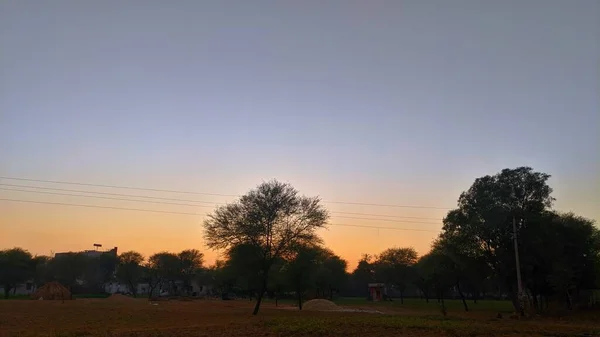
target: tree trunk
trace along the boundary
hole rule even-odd
[[[302,292],[298,289],[296,290],[297,294],[298,306],[299,310],[302,310]]]
[[[333,300],[333,288],[330,287],[329,289],[330,289],[329,299],[332,300]]]
[[[137,288],[130,280],[129,284],[130,290],[134,298],[138,297],[137,296]]]
[[[11,287],[8,285],[4,285],[4,298],[7,299],[8,299]]]
[[[541,312],[538,300],[538,296],[537,293],[532,291],[532,302],[535,309],[537,313],[539,313]]]
[[[257,295],[257,301],[253,311],[253,315],[257,315],[262,301],[262,299],[267,287],[267,281],[268,279],[267,272],[263,272],[262,282],[261,285],[259,293]]]
[[[403,297],[403,290],[401,290],[400,293],[401,304],[404,304]]]
[[[460,288],[459,282],[456,282],[456,284],[457,290],[461,298],[465,311],[469,312],[467,304],[465,297]]]
[[[572,297],[569,290],[567,288],[566,292],[567,300],[568,309],[571,310],[573,309],[572,298]]]

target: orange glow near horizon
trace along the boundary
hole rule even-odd
[[[57,252],[93,249],[93,243],[102,243],[104,249],[118,247],[119,252],[134,250],[140,252],[146,257],[156,252],[165,251],[177,252],[186,249],[193,248],[202,251],[205,255],[206,264],[211,266],[221,253],[209,249],[205,246],[202,237],[202,216],[154,213],[107,209],[86,208],[70,206],[5,202],[0,204],[0,211],[6,224],[0,239],[0,248],[22,247],[35,255],[50,255]],[[436,232],[402,231],[397,230],[334,226],[318,231],[326,246],[348,262],[348,267],[351,271],[364,253],[376,254],[390,247],[413,247],[422,255],[429,250],[431,242],[436,236]],[[352,225],[409,228],[425,228],[413,223],[400,224],[352,219],[339,219],[334,217],[329,223],[342,223]],[[427,229],[438,230],[442,225],[425,224]],[[133,207],[122,204],[114,207]],[[170,211],[190,211],[188,210],[170,209]],[[342,211],[338,206],[337,211]],[[81,202],[63,201],[77,203]]]

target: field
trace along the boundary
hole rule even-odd
[[[287,303],[276,308],[273,302],[267,301],[258,316],[253,317],[250,313],[254,302],[242,300],[229,301],[211,300],[179,301],[162,301],[154,305],[143,299],[112,300],[108,299],[79,299],[72,301],[46,301],[12,300],[0,301],[0,336],[38,336],[65,337],[88,336],[163,336],[167,337],[184,336],[596,336],[600,335],[599,315],[588,312],[580,315],[563,318],[532,318],[519,320],[509,319],[510,305],[506,302],[486,301],[476,304],[470,303],[473,310],[465,314],[459,301],[447,301],[448,315],[444,318],[435,302],[427,304],[418,300],[410,300],[402,306],[399,302],[385,303],[370,303],[360,299],[342,299],[337,303],[345,307],[376,310],[383,313],[368,313],[297,311]],[[498,312],[506,312],[500,320],[496,317]]]

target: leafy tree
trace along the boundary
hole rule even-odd
[[[179,257],[175,254],[167,252],[160,252],[150,256],[147,264],[146,273],[146,282],[148,282],[152,292],[157,286],[162,289],[167,289],[171,295],[176,291],[175,281],[180,277],[180,262]]]
[[[41,256],[36,256],[32,259],[34,271],[33,272],[33,278],[34,284],[38,287],[52,280],[53,278],[52,271],[50,266],[52,259],[48,256],[39,255]]]
[[[417,261],[418,255],[414,248],[389,248],[380,254],[375,261],[376,274],[379,279],[394,286],[399,291],[400,295],[401,303],[403,303],[403,295],[406,288],[409,284],[413,282],[413,266]]]
[[[420,258],[417,262],[414,267],[415,273],[414,283],[421,292],[425,299],[428,304],[433,291],[434,283],[433,275],[431,267],[434,263],[429,261],[433,258],[431,254],[426,254]]]
[[[600,272],[596,262],[600,252],[599,231],[590,220],[575,215],[571,213],[563,214],[552,212],[546,212],[535,221],[527,224],[520,233],[520,241],[528,243],[520,248],[524,282],[529,291],[533,305],[538,312],[543,310],[540,296],[547,297],[557,295],[563,299],[569,309],[573,307],[572,297],[582,289],[593,289],[597,287],[595,280]]]
[[[298,308],[302,310],[302,304],[303,294],[315,284],[316,274],[319,267],[318,262],[323,251],[319,247],[311,245],[301,244],[299,245],[295,245],[292,254],[284,268],[284,272],[288,283],[296,294],[297,298]]]
[[[232,269],[227,266],[227,262],[222,260],[217,260],[213,266],[209,270],[210,274],[212,274],[213,283],[217,290],[224,298],[235,286],[237,279]]]
[[[119,261],[116,273],[116,277],[119,282],[126,284],[134,297],[137,297],[137,292],[138,284],[142,281],[144,274],[144,269],[142,265],[144,258],[140,253],[133,251],[128,251],[119,255]]]
[[[32,276],[33,272],[32,256],[29,252],[20,248],[13,248],[0,251],[0,283],[4,288],[4,297],[8,298],[10,290],[16,287],[20,283],[27,281],[28,278]]]
[[[273,180],[262,184],[242,197],[236,202],[219,207],[204,221],[205,238],[209,247],[215,249],[229,249],[240,244],[250,244],[260,250],[260,286],[257,300],[253,314],[258,314],[263,295],[267,288],[271,268],[278,259],[290,253],[291,248],[298,243],[318,242],[319,238],[315,233],[317,229],[325,227],[328,218],[328,214],[321,204],[319,198],[311,198],[303,196],[299,196],[297,191],[290,185]]]
[[[258,293],[260,291],[261,283],[261,278],[262,256],[260,247],[250,244],[240,244],[230,248],[227,253],[228,259],[225,266],[235,287],[243,291],[251,298],[254,293]]]
[[[274,262],[271,270],[267,288],[270,293],[272,294],[275,299],[276,307],[278,304],[278,300],[288,286],[286,278],[286,270],[285,272],[286,263],[283,259],[279,259]]]
[[[434,294],[438,301],[443,303],[445,296],[452,287],[455,282],[449,276],[447,265],[448,265],[448,257],[439,250],[434,250],[419,259],[415,269],[417,273],[415,279],[420,288],[428,301],[430,294]]]
[[[88,259],[83,253],[70,252],[58,254],[51,260],[50,265],[53,274],[53,278],[68,288],[72,292],[74,286],[78,286],[78,281],[82,280]]]
[[[105,284],[113,279],[118,262],[118,255],[108,252],[100,254],[99,256],[84,256],[85,261],[85,265],[82,277],[82,281],[86,288],[86,291],[103,292]]]
[[[364,254],[359,261],[357,266],[354,270],[349,277],[352,289],[355,294],[359,294],[366,297],[368,296],[368,284],[375,281],[375,267],[373,261],[373,257],[368,254]]]
[[[317,271],[317,277],[316,281],[317,291],[322,290],[324,298],[326,289],[329,293],[328,297],[332,300],[334,290],[339,292],[346,283],[348,279],[348,275],[346,271],[347,266],[347,262],[327,249],[323,249],[319,263],[319,267]]]
[[[528,167],[521,167],[514,169],[505,169],[493,176],[486,176],[476,179],[468,191],[462,193],[458,201],[458,208],[450,212],[444,222],[443,231],[471,238],[483,251],[483,255],[496,274],[504,281],[506,288],[511,295],[515,308],[519,307],[516,293],[513,240],[512,223],[516,222],[518,232],[535,220],[552,205],[553,199],[551,195],[552,190],[547,184],[550,175],[534,171]]]
[[[204,255],[200,251],[193,249],[189,249],[181,252],[178,255],[180,266],[180,270],[179,271],[181,279],[182,279],[185,291],[189,293],[191,287],[191,283],[195,276],[200,272],[202,268]]]

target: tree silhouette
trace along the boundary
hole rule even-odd
[[[328,214],[321,204],[319,198],[311,198],[298,195],[297,191],[290,185],[273,180],[262,184],[233,203],[218,207],[204,223],[206,245],[214,249],[229,249],[240,244],[250,244],[260,249],[260,287],[256,304],[253,313],[257,315],[264,293],[267,289],[270,268],[277,259],[289,253],[294,244],[320,241],[315,232],[319,228],[325,227],[328,218]]]

